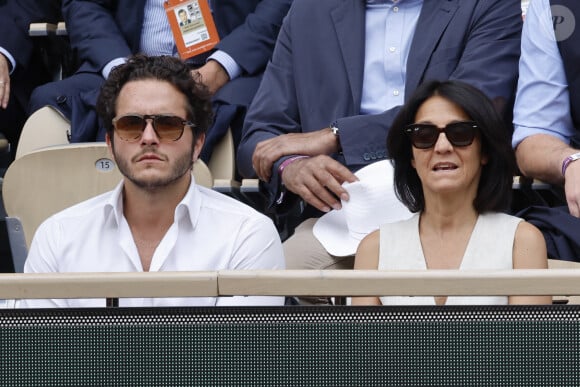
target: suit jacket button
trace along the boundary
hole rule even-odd
[[[66,103],[67,99],[67,97],[63,95],[61,95],[56,98],[56,100],[57,104],[62,105]]]
[[[369,161],[370,159],[369,153],[364,153],[363,158],[365,161]]]

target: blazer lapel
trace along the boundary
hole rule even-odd
[[[421,12],[411,46],[407,63],[407,76],[405,90],[405,94],[408,98],[418,86],[437,43],[458,8],[458,0],[450,0],[446,1],[438,0],[424,0]]]
[[[340,44],[343,63],[346,71],[354,103],[358,110],[361,103],[364,66],[365,44],[365,4],[363,0],[338,1],[336,8],[331,11],[331,16],[334,23],[337,38]]]

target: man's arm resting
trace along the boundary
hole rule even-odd
[[[258,143],[254,151],[252,159],[253,166],[258,177],[264,181],[270,181],[272,174],[276,172],[273,166],[280,161],[281,158],[293,155],[304,155],[309,156],[328,155],[333,154],[338,152],[340,148],[340,141],[338,135],[334,133],[332,129],[328,127],[317,131],[302,133],[292,133],[282,134]]]
[[[519,168],[523,175],[529,177],[539,179],[554,184],[564,184],[564,176],[562,176],[562,163],[568,156],[578,151],[556,137],[548,134],[535,134],[524,139],[516,148],[516,156]]]
[[[562,175],[563,164],[567,157],[578,152],[578,150],[571,147],[561,140],[553,136],[541,134],[537,134],[526,138],[516,147],[516,156],[520,170],[526,176],[542,180],[554,184],[564,185],[564,189],[569,211],[573,216],[580,217],[580,162],[576,161],[570,162],[565,169],[565,176]]]

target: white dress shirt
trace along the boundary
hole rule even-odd
[[[194,184],[193,179],[189,190],[175,210],[173,223],[155,250],[149,271],[192,271],[285,269],[284,256],[278,233],[270,219],[251,208],[222,194]],[[140,258],[128,224],[123,214],[123,182],[113,190],[57,213],[42,223],[34,236],[24,270],[28,273],[63,272],[143,272]],[[120,299],[119,306],[190,306],[255,305],[283,305],[283,297],[254,297],[219,297]],[[105,307],[105,299],[54,299],[50,300],[21,300],[19,307]]]

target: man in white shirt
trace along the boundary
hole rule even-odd
[[[284,269],[284,261],[280,238],[271,220],[240,202],[208,189],[196,185],[191,173],[192,164],[199,156],[211,118],[209,95],[204,85],[191,77],[188,67],[178,59],[171,57],[150,57],[139,55],[112,71],[101,91],[97,104],[97,110],[107,130],[106,141],[124,179],[115,190],[93,198],[56,214],[43,223],[35,234],[25,266],[25,272],[101,272],[156,271],[200,271],[246,269]],[[282,305],[283,297],[232,297],[222,298],[200,297],[161,299],[121,299],[120,306]],[[22,307],[82,307],[105,306],[105,299],[73,299],[69,300],[23,300]]]

